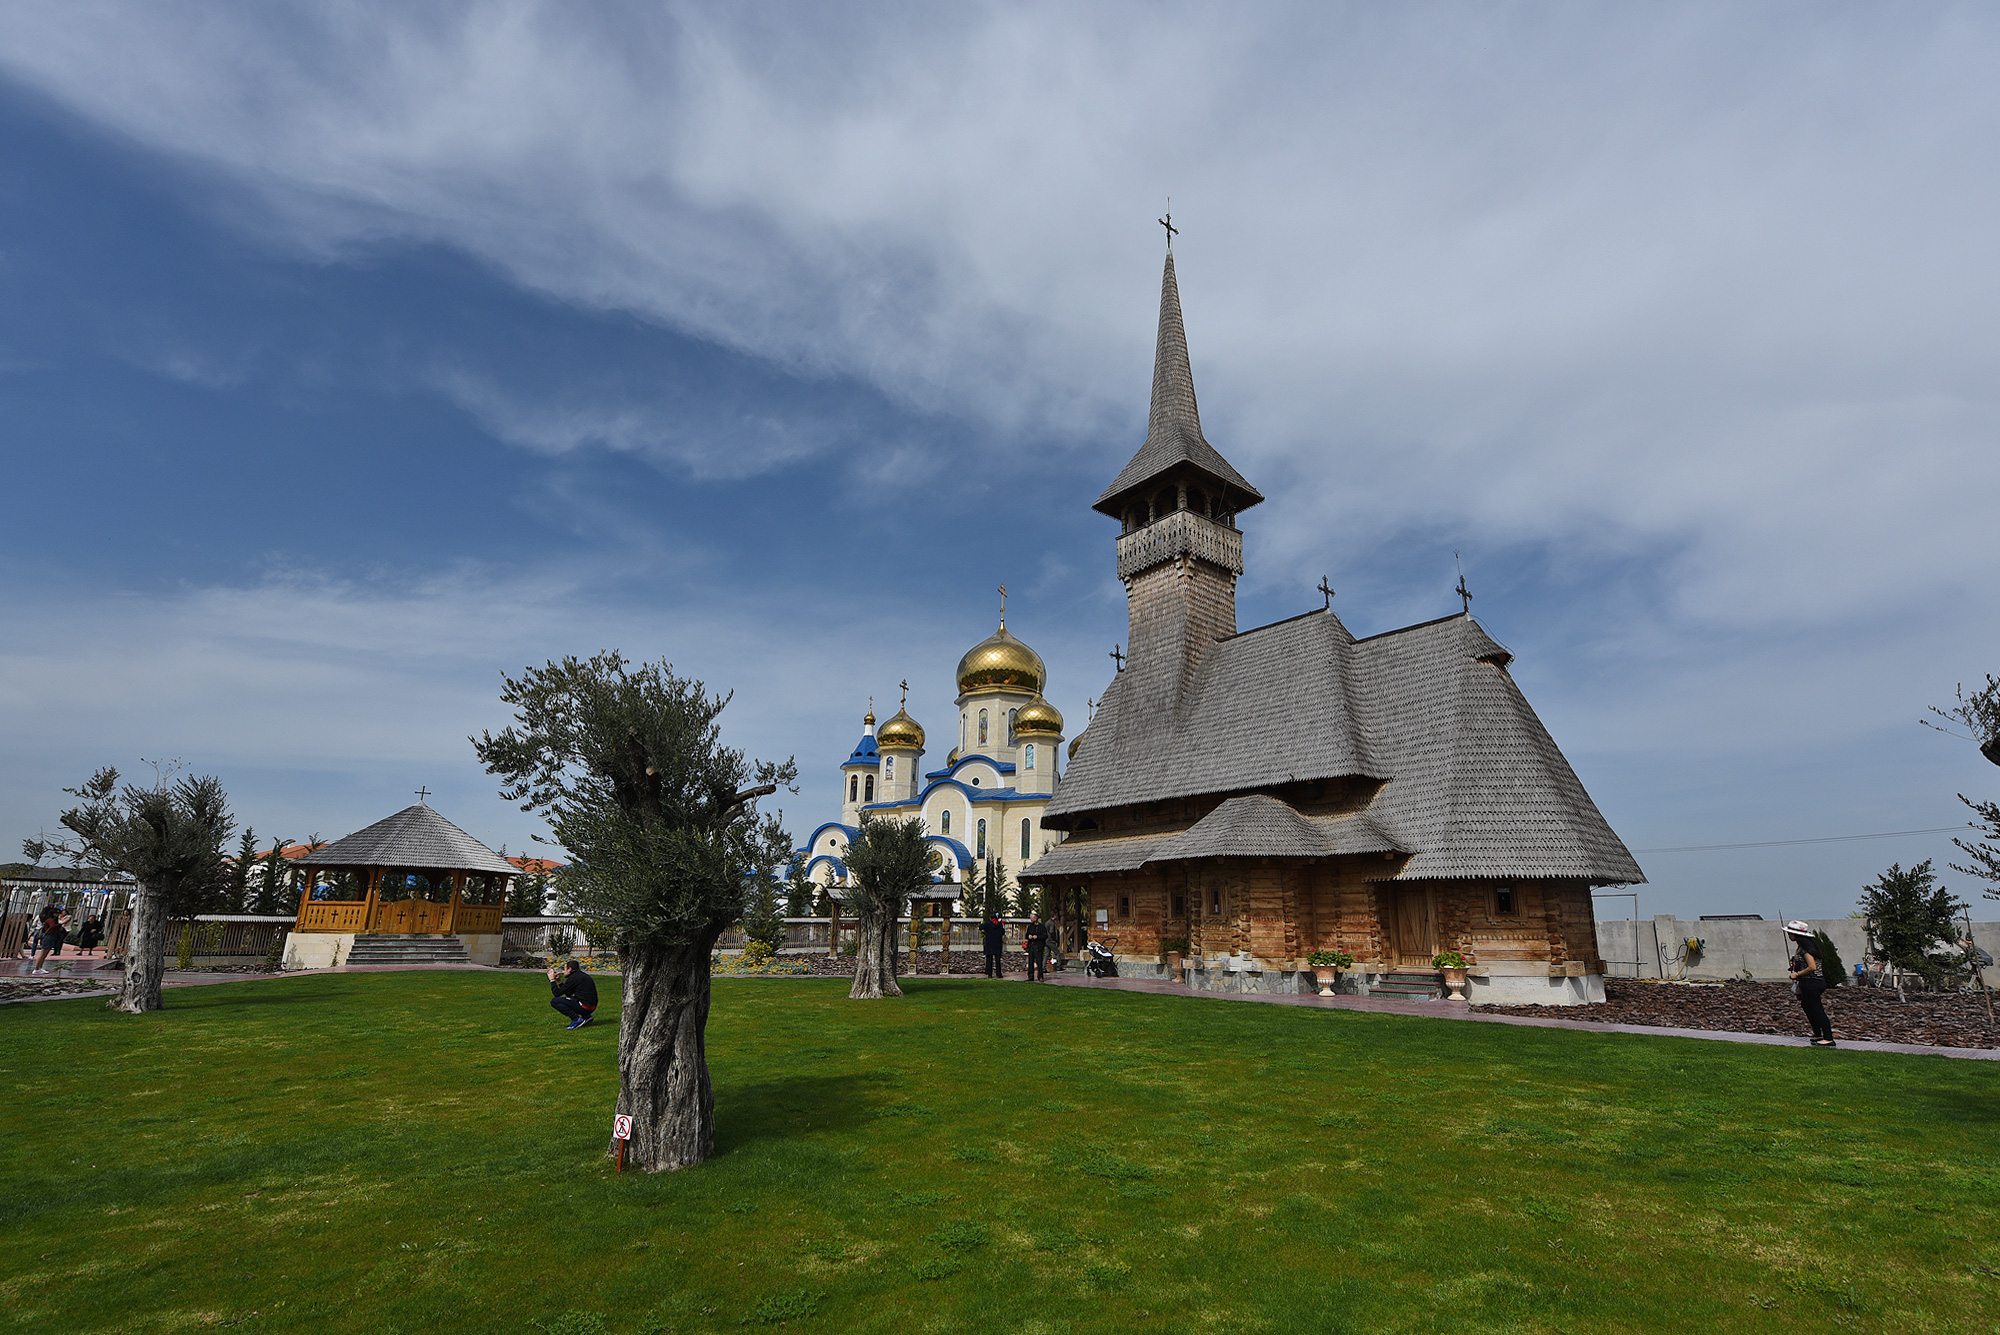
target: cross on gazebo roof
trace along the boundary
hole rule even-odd
[[[427,786],[420,786],[420,790],[415,790],[415,794],[419,799],[422,804],[430,793]]]

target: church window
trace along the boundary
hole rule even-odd
[[[982,818],[977,823],[976,830],[977,856],[984,858],[987,852],[987,821]]]
[[[848,790],[848,801],[851,803],[857,800],[858,786],[858,776],[851,775]]]
[[[945,835],[949,835],[951,831],[951,812],[945,809],[941,814],[941,832]]]
[[[1029,743],[1025,749],[1025,768],[1030,771],[1036,770],[1036,751],[1035,744]]]
[[[1493,894],[1494,917],[1511,917],[1517,914],[1515,891],[1511,884],[1503,883],[1495,887]]]
[[[1186,917],[1186,903],[1185,896],[1181,894],[1174,894],[1171,899],[1171,916],[1176,919]]]
[[[1218,917],[1222,915],[1222,900],[1219,887],[1212,887],[1210,891],[1210,915]]]
[[[1131,918],[1131,903],[1129,895],[1122,895],[1118,897],[1119,914],[1120,918]]]
[[[1031,826],[1029,818],[1022,818],[1020,825],[1020,857],[1024,863],[1031,857]]]
[[[893,756],[884,758],[884,780],[893,782],[895,775],[895,758]]]
[[[865,777],[864,792],[864,801],[872,803],[875,798],[875,777],[871,775]]]
[[[1018,711],[1015,709],[1009,709],[1007,716],[1007,722],[1008,738],[1009,744],[1013,743],[1015,736],[1015,719]]]
[[[988,732],[989,728],[988,711],[981,709],[978,715],[978,744],[985,746],[988,742]]]

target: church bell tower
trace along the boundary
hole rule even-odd
[[[1242,537],[1234,516],[1265,498],[1205,440],[1200,425],[1171,247],[1164,268],[1151,406],[1145,443],[1092,507],[1122,524],[1117,546],[1118,574],[1128,590],[1129,633],[1126,687],[1145,708],[1178,712],[1197,665],[1209,645],[1236,633],[1235,584],[1243,570]]]

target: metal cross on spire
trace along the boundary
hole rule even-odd
[[[1328,580],[1324,575],[1316,589],[1324,594],[1324,610],[1330,610],[1331,600],[1335,594],[1335,590],[1331,588]]]
[[[419,797],[420,804],[425,804],[425,800],[430,793],[427,786],[420,786],[419,790],[415,790],[415,794]]]
[[[1167,211],[1164,216],[1157,220],[1165,228],[1167,235],[1167,250],[1171,252],[1173,236],[1178,235],[1178,229],[1171,224],[1171,198],[1168,196]]]
[[[1464,613],[1469,616],[1469,604],[1473,597],[1465,581],[1462,568],[1462,563],[1459,559],[1459,553],[1455,551],[1453,556],[1458,567],[1458,582],[1454,591],[1461,596]]]
[[[1122,647],[1114,644],[1114,649],[1111,651],[1109,656],[1113,657],[1117,667],[1117,671],[1122,672],[1125,666],[1126,655],[1122,651]]]
[[[998,586],[998,590],[1000,597],[1000,623],[1004,628],[1004,622],[1007,592],[1006,585],[1003,583]]]
[[[902,693],[899,708],[906,707],[908,687],[907,679],[903,679],[899,684]]]

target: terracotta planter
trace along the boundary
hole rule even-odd
[[[1328,997],[1335,995],[1335,989],[1340,971],[1337,966],[1314,966],[1313,971],[1319,986],[1319,996]]]
[[[1464,1004],[1468,1000],[1465,994],[1467,979],[1467,970],[1463,968],[1447,968],[1442,971],[1449,993],[1447,1000]]]
[[[1181,975],[1182,961],[1181,953],[1177,951],[1166,952],[1165,956],[1169,980],[1178,981]]]

